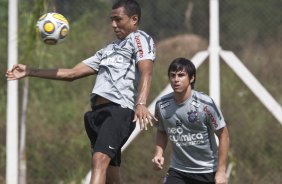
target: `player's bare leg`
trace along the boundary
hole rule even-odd
[[[105,184],[106,180],[106,176],[107,168],[111,159],[108,155],[100,152],[93,153],[92,162],[91,179],[90,184]]]
[[[106,184],[121,184],[120,169],[120,167],[116,166],[109,166],[107,170],[107,175],[105,176],[107,176],[106,180]]]

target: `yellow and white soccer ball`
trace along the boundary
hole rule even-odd
[[[43,15],[39,18],[36,25],[39,35],[43,42],[49,45],[54,45],[63,41],[68,34],[70,29],[69,24],[66,18],[62,15],[58,13],[51,12]]]

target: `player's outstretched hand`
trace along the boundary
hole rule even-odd
[[[11,70],[7,70],[6,75],[7,80],[15,80],[20,79],[26,76],[27,76],[28,71],[28,67],[25,65],[19,64],[17,64],[13,66]]]
[[[148,129],[147,127],[149,123],[152,127],[153,126],[153,122],[152,122],[153,120],[157,121],[158,120],[154,117],[155,116],[151,114],[145,105],[137,105],[135,110],[135,114],[133,122],[137,122],[135,121],[139,120],[140,129],[143,130],[143,129],[147,130]]]
[[[153,165],[153,169],[156,170],[162,170],[163,168],[164,161],[164,157],[162,156],[156,156],[152,159]]]

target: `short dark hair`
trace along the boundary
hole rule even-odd
[[[175,58],[171,63],[168,69],[168,77],[170,74],[170,72],[172,72],[184,71],[188,74],[190,81],[194,75],[194,80],[191,84],[192,89],[194,89],[194,87],[196,79],[196,69],[194,64],[189,60],[185,58]]]
[[[134,16],[132,15],[137,15],[138,17],[138,23],[140,22],[141,16],[141,9],[138,2],[134,0],[120,0],[118,1],[117,2],[113,4],[112,8],[113,9],[111,10],[116,9],[120,7],[124,7],[125,11],[126,14],[130,17]]]

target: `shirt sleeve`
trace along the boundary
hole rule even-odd
[[[102,55],[104,49],[102,49],[98,51],[93,56],[86,59],[82,61],[84,63],[90,67],[97,71],[99,71],[99,66],[101,61]]]
[[[164,125],[163,124],[162,117],[160,113],[160,109],[159,108],[158,103],[156,103],[155,108],[155,116],[158,120],[157,122],[156,120],[155,126],[158,130],[163,131],[165,131]]]
[[[149,60],[154,61],[156,56],[155,47],[154,41],[153,40],[150,36],[143,32],[138,32],[132,35],[135,37],[133,38],[134,42],[135,52],[136,50],[136,55],[137,59],[136,60],[137,62],[141,60]]]
[[[207,106],[206,109],[204,109],[206,112],[212,125],[215,130],[218,130],[224,127],[225,127],[226,124],[223,116],[221,111],[214,102],[212,102],[212,106]]]

